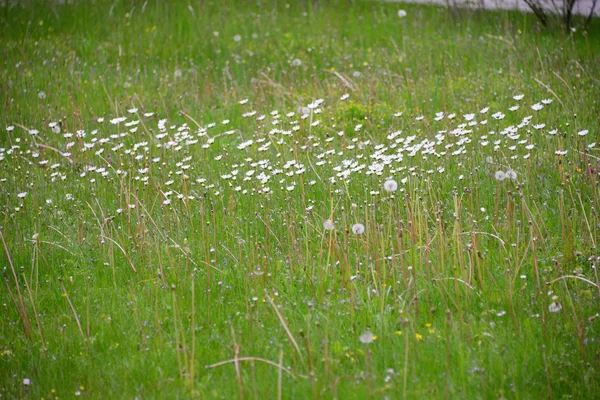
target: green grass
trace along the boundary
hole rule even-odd
[[[599,143],[600,43],[599,23],[571,32],[541,29],[533,16],[509,12],[449,12],[443,8],[364,2],[185,2],[78,2],[74,5],[34,2],[0,8],[0,127],[0,187],[4,277],[0,337],[0,397],[5,398],[205,398],[597,398],[600,391],[600,284],[597,268],[599,219]],[[496,171],[515,170],[517,179],[495,180]],[[400,189],[387,193],[383,182],[394,178]],[[351,228],[364,223],[365,233],[356,236]],[[408,11],[405,19],[396,15],[400,6]],[[59,122],[60,134],[48,125]]]

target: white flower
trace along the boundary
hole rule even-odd
[[[293,60],[291,64],[293,65],[291,66],[298,67],[302,65],[302,60],[301,60],[297,58]]]
[[[524,95],[522,94],[517,95],[513,96],[513,99],[519,101],[523,99],[524,97]]]
[[[29,378],[24,378],[23,381],[23,385],[27,386],[31,385],[31,382]]]
[[[349,98],[349,94],[347,93],[346,93],[340,97],[340,101],[341,99],[342,101],[347,99]]]
[[[323,228],[326,230],[331,230],[335,229],[335,226],[333,221],[329,219],[328,219],[323,222]]]
[[[44,91],[40,91],[39,93],[38,91],[38,95],[39,99],[43,99],[42,100],[46,98],[46,93]]]
[[[531,106],[531,108],[532,110],[537,111],[541,110],[543,107],[544,106],[540,103],[537,103]]]
[[[554,101],[551,99],[544,99],[540,101],[542,102],[541,103],[548,105],[546,104],[550,104]]]
[[[561,305],[558,301],[553,301],[549,306],[549,312],[553,313],[557,313],[561,311],[562,310],[562,306]]]
[[[510,170],[510,169],[505,172],[505,178],[511,179],[512,180],[516,180],[517,178],[517,174],[514,170]]]
[[[27,195],[28,192],[22,192],[18,194],[17,193],[17,197],[22,199],[23,198]]]
[[[303,115],[307,115],[310,114],[311,110],[309,107],[300,106],[297,110],[299,114]]]
[[[360,223],[357,223],[352,226],[352,232],[357,235],[359,235],[363,234],[365,230],[365,226],[364,225]]]
[[[359,339],[361,343],[365,344],[369,344],[373,342],[374,341],[374,337],[372,331],[371,333],[370,329],[367,329],[364,333],[360,335]]]
[[[581,130],[583,131],[579,131],[577,134],[580,136],[586,136],[588,134],[588,130]]]
[[[392,179],[388,180],[384,183],[384,189],[389,192],[393,192],[397,190],[398,186],[397,182],[394,180],[390,180]]]
[[[405,10],[401,9],[399,9],[397,14],[399,18],[405,18],[407,16],[407,12]]]
[[[500,181],[503,181],[506,177],[506,176],[505,172],[501,171],[497,171],[494,176],[496,177],[494,178]]]
[[[241,35],[237,34],[233,37],[233,40],[236,42],[240,42],[242,39]]]

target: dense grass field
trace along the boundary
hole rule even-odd
[[[542,30],[533,16],[506,12],[450,12],[444,8],[366,2],[186,1],[97,1],[64,4],[28,1],[0,8],[0,135],[1,261],[0,398],[195,398],[298,399],[307,398],[600,399],[600,291],[598,242],[600,229],[600,22],[564,33],[558,25]]]

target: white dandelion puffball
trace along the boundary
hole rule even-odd
[[[364,225],[360,223],[357,223],[352,226],[352,232],[357,235],[359,235],[363,234],[365,230],[365,226]]]
[[[516,180],[517,178],[517,173],[513,170],[507,170],[505,173],[505,178],[511,179],[512,180]]]
[[[506,175],[505,172],[501,171],[497,171],[494,176],[495,176],[495,179],[499,181],[504,181],[502,180],[506,179]]]
[[[335,229],[335,226],[333,221],[329,219],[328,219],[323,222],[323,228],[326,230],[331,230]]]
[[[397,14],[399,18],[405,18],[407,16],[407,12],[405,10],[401,9],[400,9]]]
[[[233,37],[233,40],[236,42],[240,42],[242,39],[241,35],[237,34]]]
[[[371,329],[367,329],[364,333],[360,335],[359,339],[361,343],[365,344],[369,344],[373,342],[373,333],[369,330]]]
[[[301,66],[303,61],[298,58],[297,58],[293,60],[291,64],[293,65],[291,66],[297,67]]]
[[[384,189],[389,192],[393,192],[397,190],[398,186],[397,182],[394,180],[387,180],[384,184]]]

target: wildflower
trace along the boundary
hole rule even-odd
[[[323,222],[323,226],[325,230],[331,230],[335,229],[335,226],[333,221],[329,219],[328,219]]]
[[[31,385],[31,382],[29,378],[24,378],[23,381],[23,385],[27,386]]]
[[[504,181],[502,180],[506,179],[506,175],[505,172],[501,171],[497,171],[494,176],[496,177],[494,178],[500,181]]]
[[[20,192],[22,193],[18,193],[17,196],[17,197],[22,199],[23,198],[27,195],[28,192]]]
[[[241,35],[237,34],[233,37],[233,40],[236,42],[240,42],[242,39]]]
[[[513,99],[519,101],[523,99],[524,97],[524,95],[522,94],[517,95],[513,96]]]
[[[398,335],[399,336],[403,334],[404,333],[400,330],[396,331],[395,330],[395,335]]]
[[[293,65],[291,66],[298,67],[302,65],[302,60],[301,60],[297,58],[293,60],[291,64]]]
[[[61,133],[61,128],[60,124],[55,122],[51,122],[49,125],[53,133],[57,134]]]
[[[540,103],[537,103],[531,106],[531,108],[532,110],[537,111],[541,110],[543,107],[544,106]]]
[[[361,343],[365,344],[369,344],[373,342],[376,338],[368,328],[367,329],[364,333],[360,335],[359,339]]]
[[[360,223],[357,223],[352,226],[352,232],[357,235],[359,235],[363,234],[365,230],[365,226],[364,225]]]
[[[399,9],[397,14],[399,18],[405,18],[407,16],[407,12],[405,10],[401,9]]]
[[[507,179],[516,180],[517,178],[517,173],[513,170],[510,169],[505,172],[505,176]]]
[[[558,301],[558,296],[553,296],[552,298],[553,302],[549,305],[549,312],[553,313],[557,313],[561,311],[562,310],[562,306],[561,305]]]
[[[46,98],[46,93],[44,91],[40,91],[39,93],[38,91],[38,95],[39,99],[43,100],[44,99]]]
[[[388,180],[384,183],[384,189],[389,192],[393,192],[397,190],[398,186],[397,182],[394,180],[390,180],[392,179]]]
[[[421,341],[423,337],[421,334],[417,333],[415,333],[415,338],[417,341]]]
[[[586,136],[588,134],[588,130],[581,130],[583,131],[579,131],[577,134],[580,136]]]

